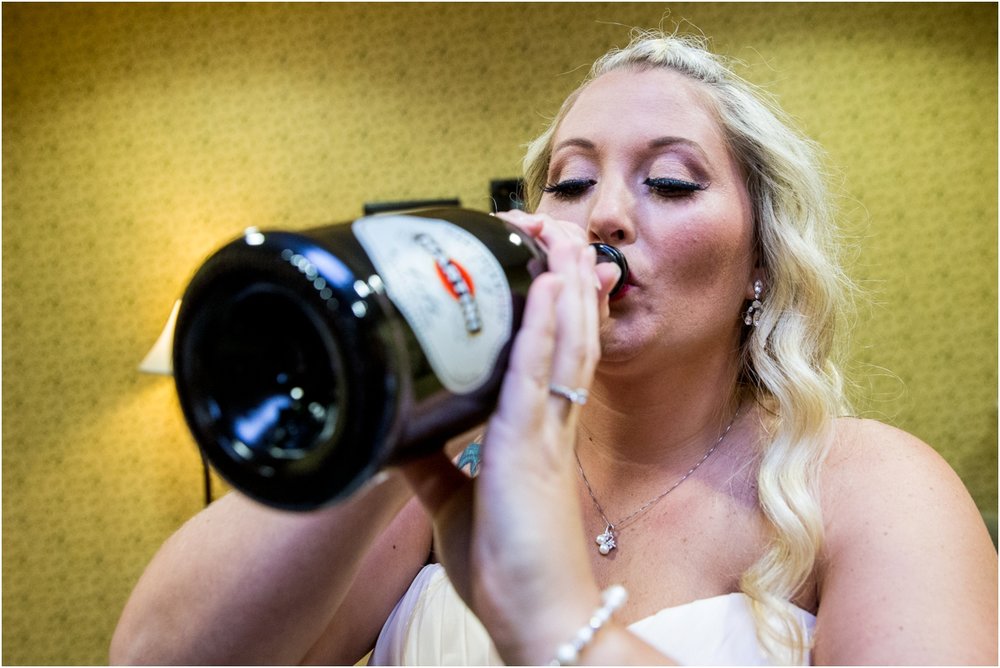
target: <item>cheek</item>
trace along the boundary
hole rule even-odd
[[[726,216],[699,216],[686,219],[675,227],[664,232],[663,246],[666,261],[663,266],[670,272],[669,283],[689,297],[697,297],[734,303],[742,302],[746,282],[752,269],[752,240],[750,223],[738,211]],[[694,290],[700,294],[693,295]]]

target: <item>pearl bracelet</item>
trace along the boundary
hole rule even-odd
[[[575,666],[581,652],[593,639],[597,631],[611,618],[612,614],[624,605],[628,596],[626,589],[620,585],[613,585],[602,592],[602,605],[594,611],[587,625],[580,628],[571,640],[558,646],[555,658],[550,662],[549,666]]]

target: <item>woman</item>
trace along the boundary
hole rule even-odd
[[[377,643],[372,660],[414,663],[764,663],[997,663],[996,553],[974,505],[958,478],[932,449],[908,434],[874,422],[846,418],[840,380],[831,361],[833,332],[847,283],[834,264],[831,221],[813,146],[696,40],[643,34],[599,62],[525,158],[530,212],[501,215],[548,246],[550,271],[534,281],[497,410],[484,431],[482,466],[473,480],[451,464],[452,449],[416,462],[346,503],[308,515],[285,515],[231,495],[213,504],[170,539],[144,574],[123,615],[112,645],[112,660],[166,663],[352,663]],[[632,270],[627,288],[608,301],[617,270],[593,262],[592,240],[621,248]]]

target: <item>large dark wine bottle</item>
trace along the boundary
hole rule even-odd
[[[519,328],[529,283],[545,266],[544,252],[516,228],[487,214],[461,209],[436,209],[397,214],[385,214],[299,232],[250,230],[212,255],[199,269],[184,294],[175,329],[174,374],[182,410],[199,448],[218,473],[238,490],[265,504],[288,509],[308,510],[348,496],[382,468],[442,446],[447,439],[484,421],[495,406],[514,333]],[[598,250],[625,268],[623,258],[611,247]]]

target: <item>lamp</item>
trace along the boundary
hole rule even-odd
[[[160,335],[140,364],[138,368],[140,372],[169,376],[173,374],[172,355],[172,348],[176,321],[181,303],[179,298],[174,304],[169,317]]]
[[[169,376],[173,376],[172,350],[176,321],[181,303],[179,298],[174,304],[165,326],[157,339],[138,367],[139,372]],[[204,502],[207,507],[211,503],[213,498],[211,477],[208,463],[203,453],[199,451],[202,466],[204,497]]]

